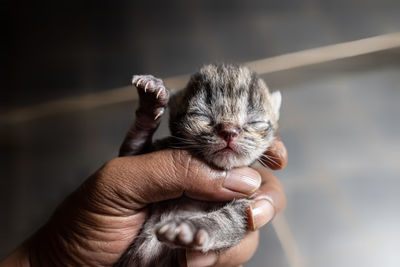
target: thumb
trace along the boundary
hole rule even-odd
[[[259,187],[261,183],[261,175],[256,171],[247,167],[236,168],[228,171],[212,168],[183,150],[163,150],[157,152],[136,156],[122,157],[114,159],[107,163],[99,172],[97,176],[97,183],[104,187],[108,188],[121,200],[134,209],[139,209],[151,203],[179,197],[184,195],[197,199],[212,201],[227,201],[237,198],[247,197],[253,194]]]

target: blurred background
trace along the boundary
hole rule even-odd
[[[283,95],[280,133],[289,151],[289,163],[286,169],[277,173],[287,192],[288,206],[285,212],[276,217],[273,223],[262,229],[259,249],[247,266],[301,267],[306,266],[400,266],[400,104],[400,34],[400,2],[395,0],[219,1],[18,1],[1,1],[3,36],[1,55],[2,77],[0,112],[0,162],[2,172],[0,176],[0,260],[45,222],[61,200],[104,163],[115,156],[132,119],[136,105],[135,90],[129,86],[132,74],[150,73],[163,78],[180,77],[168,80],[177,88],[186,81],[180,75],[194,72],[204,63],[220,61],[241,63],[249,62],[273,90],[280,89]],[[165,121],[156,136],[167,136],[168,130]]]

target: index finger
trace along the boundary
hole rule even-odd
[[[268,149],[261,158],[261,161],[269,167],[270,169],[275,170],[280,170],[285,168],[287,164],[288,158],[287,151],[285,146],[281,140],[279,136],[277,136],[273,141],[269,148]]]
[[[250,230],[255,230],[261,227],[267,223],[278,213],[285,209],[286,205],[286,198],[283,187],[279,180],[274,175],[264,168],[255,168],[260,174],[262,178],[262,184],[260,188],[256,193],[253,200],[250,211],[249,218],[249,226]]]

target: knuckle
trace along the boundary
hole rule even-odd
[[[114,158],[105,163],[104,167],[102,168],[106,170],[112,169],[119,165],[120,159],[121,158]]]
[[[121,166],[121,159],[119,158],[114,158],[104,164],[100,171],[100,173],[104,176],[106,176],[114,174],[117,169],[119,169],[119,166]]]

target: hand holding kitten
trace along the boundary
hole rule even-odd
[[[237,168],[230,171],[223,171],[211,168],[182,150],[165,150],[138,156],[117,158],[110,161],[86,181],[61,204],[47,224],[40,230],[25,244],[8,257],[2,264],[24,263],[29,267],[29,258],[32,265],[50,266],[62,263],[66,265],[111,265],[116,262],[138,233],[146,216],[146,205],[150,203],[178,197],[184,194],[192,198],[217,201],[228,201],[234,198],[247,197],[257,191],[257,196],[253,206],[254,224],[248,228],[257,229],[265,224],[278,212],[285,208],[286,201],[282,186],[275,176],[263,168],[255,170],[247,167]],[[218,266],[237,266],[247,261],[253,255],[258,244],[258,232],[251,231],[239,244],[218,255],[210,253],[206,257],[197,252],[187,252],[187,260],[191,266],[201,266],[206,264]],[[286,151],[281,141],[277,139],[269,151],[279,159],[282,167],[286,165]],[[185,255],[181,254],[180,262],[183,267],[186,263]]]

